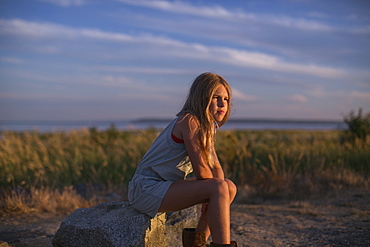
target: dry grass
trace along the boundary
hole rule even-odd
[[[56,188],[83,183],[102,184],[106,185],[127,183],[135,170],[138,163],[156,136],[156,132],[151,130],[132,132],[119,132],[115,130],[110,130],[100,133],[93,129],[83,129],[78,131],[73,130],[67,133],[59,132],[42,134],[37,132],[26,132],[22,133],[6,132],[1,134],[0,151],[0,187],[5,188],[21,186],[23,188],[48,186],[46,187]]]
[[[41,189],[34,188],[26,192],[22,191],[12,190],[4,194],[2,200],[0,208],[1,208],[0,215],[16,213],[45,212],[56,214],[65,214],[70,213],[79,208],[91,207],[97,203],[94,197],[88,200],[83,198],[79,195],[78,195],[71,185],[70,187],[66,187],[60,191],[55,189],[45,188],[39,188]]]
[[[113,128],[100,132],[95,129],[84,129],[65,132],[44,133],[32,132],[1,132],[0,149],[0,188],[3,192],[1,196],[1,212],[28,212],[34,210],[53,212],[61,212],[95,204],[96,200],[83,198],[76,193],[75,188],[79,185],[93,184],[102,186],[106,190],[115,192],[117,187],[129,182],[139,162],[159,132],[153,129],[138,131],[119,131]],[[369,189],[370,161],[370,137],[367,143],[356,143],[343,142],[339,131],[269,131],[219,131],[217,135],[216,147],[226,175],[236,182],[243,197],[271,197],[296,198],[310,196],[332,190],[340,190],[355,187]]]
[[[325,193],[331,190],[338,190],[350,188],[370,188],[369,176],[370,172],[370,144],[369,140],[364,146],[361,142],[351,143],[341,142],[341,132],[337,131],[226,131],[219,133],[217,145],[219,157],[224,166],[226,175],[241,185],[247,185],[249,192],[242,192],[249,197],[253,196],[294,198],[307,197],[319,193]]]

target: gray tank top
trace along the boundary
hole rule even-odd
[[[187,175],[193,171],[191,163],[184,144],[174,142],[171,135],[175,124],[178,118],[175,118],[163,131],[156,139],[142,159],[138,166],[136,173],[139,174],[144,174],[149,171],[155,173],[154,175],[159,177],[164,180],[168,181],[172,181],[183,180]],[[151,173],[147,173],[148,176]]]

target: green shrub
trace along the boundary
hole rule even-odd
[[[348,127],[348,128],[349,129],[345,130],[345,136],[352,142],[356,142],[354,141],[359,140],[363,143],[366,143],[366,139],[370,134],[370,112],[366,114],[363,114],[363,112],[362,108],[359,108],[357,115],[354,111],[351,111],[348,115],[344,117],[344,120]]]

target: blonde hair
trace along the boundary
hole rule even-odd
[[[229,119],[231,104],[231,88],[225,79],[219,75],[212,73],[203,73],[194,80],[189,91],[187,99],[181,111],[177,115],[177,116],[189,114],[192,115],[199,125],[199,141],[203,157],[212,169],[214,166],[214,160],[212,154],[214,147],[215,129],[220,127]],[[229,98],[227,111],[225,116],[221,122],[216,122],[209,110],[212,98],[215,92],[220,85],[224,86],[227,91]]]

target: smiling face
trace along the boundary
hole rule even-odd
[[[229,96],[228,92],[224,86],[220,84],[216,89],[211,99],[210,105],[209,106],[209,110],[211,115],[214,119],[215,121],[219,122],[223,120],[228,110],[229,104]]]

